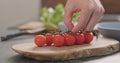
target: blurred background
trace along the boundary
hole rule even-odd
[[[35,1],[31,0],[0,0],[0,26],[7,26],[6,23],[9,23],[9,26],[15,25],[21,23],[25,21],[35,20],[39,20],[40,15],[39,17],[40,8],[41,6],[40,5],[40,1],[42,0],[33,0]]]
[[[0,35],[3,35],[3,33],[7,34],[3,31],[3,29],[8,30],[10,30],[7,32],[12,33],[9,31],[13,30],[12,31],[14,30],[14,34],[15,30],[20,31],[29,30],[38,28],[42,28],[45,27],[47,31],[53,31],[58,30],[58,24],[61,22],[63,22],[64,11],[64,7],[67,0],[53,0],[55,1],[51,0],[0,0],[0,26],[1,32],[0,30]],[[113,22],[117,21],[120,21],[120,0],[101,0],[102,3],[106,11],[105,14],[100,22],[103,22],[108,21],[106,22],[115,21]],[[75,14],[74,17],[74,21],[76,21],[76,19],[78,15],[79,14]]]
[[[102,3],[106,11],[106,14],[120,14],[120,6],[119,8],[120,4],[120,0],[114,0],[116,1],[110,0],[101,0]],[[43,6],[50,7],[54,7],[59,3],[63,3],[65,6],[65,4],[67,0],[53,0],[55,1],[49,0],[42,0],[42,6],[45,7]]]
[[[62,3],[64,6],[66,2],[66,0],[53,0],[55,1],[51,0],[33,0],[35,1],[31,0],[0,0],[0,25],[4,25],[6,23],[13,22],[9,24],[15,24],[20,23],[26,21],[35,20],[39,20],[40,14],[40,8],[43,7],[55,7],[58,3]],[[114,0],[116,1],[112,0],[101,0],[103,5],[104,6],[106,11],[105,14],[111,14],[106,16],[108,17],[104,18],[105,20],[108,19],[115,20],[119,20],[120,9],[119,5],[120,7],[120,0]]]
[[[66,2],[66,0],[53,0],[55,1],[51,0],[0,0],[0,26],[5,26],[6,23],[9,23],[9,26],[20,24],[20,23],[28,21],[36,21],[40,20],[40,11],[42,7],[52,7],[54,8],[58,3],[62,3],[64,6]],[[105,14],[106,14],[104,18],[102,19],[105,21],[119,21],[120,19],[120,15],[119,17],[120,11],[120,6],[119,8],[120,4],[120,0],[114,0],[116,1],[112,0],[101,0],[104,7],[106,11]]]
[[[120,14],[119,16],[120,12],[120,6],[119,8],[120,4],[120,0],[114,0],[116,1],[112,0],[101,0],[102,3],[106,11],[104,16],[102,20],[103,21],[119,21],[120,19]],[[61,3],[65,5],[66,1],[67,0],[53,0],[55,1],[49,0],[50,1],[46,0],[43,0],[42,3],[42,7],[54,7],[59,3]]]

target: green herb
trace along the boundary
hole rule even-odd
[[[64,19],[64,8],[63,4],[59,4],[53,9],[54,8],[49,8],[43,7],[41,11],[41,20],[45,25],[47,29],[53,29],[57,30],[58,29],[58,25],[61,21],[62,23]],[[73,16],[73,18],[74,16],[73,21],[77,21],[77,17],[80,15],[77,13],[76,12]]]

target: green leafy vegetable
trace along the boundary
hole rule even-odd
[[[45,25],[47,29],[52,29],[57,30],[58,28],[58,24],[64,20],[64,8],[63,4],[59,4],[53,9],[54,8],[49,8],[43,7],[41,11],[41,22],[42,20]],[[76,13],[72,16],[74,17],[73,20],[76,21],[77,21],[77,17],[80,15],[77,13]]]

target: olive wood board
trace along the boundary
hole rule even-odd
[[[34,43],[35,42],[30,42],[19,44],[13,45],[12,48],[14,51],[26,57],[27,57],[38,60],[64,60],[77,59],[85,57],[100,56],[110,54],[118,51],[119,49],[119,41],[113,39],[100,37],[98,39],[94,39],[90,44],[77,45],[69,46],[64,46],[60,47],[50,46],[37,47]]]

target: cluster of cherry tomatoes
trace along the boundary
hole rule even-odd
[[[92,33],[85,32],[83,33],[69,33],[57,34],[53,34],[47,33],[44,35],[40,34],[42,35],[39,35],[35,36],[34,41],[35,44],[39,47],[45,46],[49,46],[53,45],[57,47],[66,46],[79,45],[92,43],[90,42],[92,41],[94,37]]]

